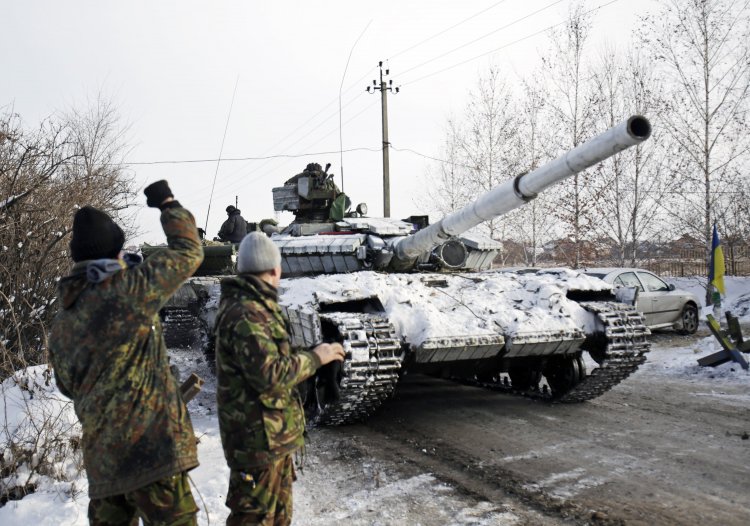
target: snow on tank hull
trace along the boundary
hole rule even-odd
[[[302,349],[329,338],[343,341],[348,356],[341,371],[336,372],[337,391],[333,398],[324,393],[330,382],[325,375],[311,380],[307,390],[308,413],[317,422],[329,424],[347,423],[368,417],[395,389],[400,371],[428,373],[498,389],[565,402],[579,402],[596,397],[620,382],[642,363],[649,348],[643,317],[630,306],[617,302],[609,283],[566,269],[528,273],[493,271],[462,273],[387,274],[372,272],[282,279],[280,302],[290,322],[293,345]],[[599,365],[590,375],[586,373],[582,353],[587,352]],[[549,390],[540,391],[542,374]]]
[[[644,361],[649,345],[646,338],[649,333],[640,314],[631,306],[618,301],[610,284],[570,269],[530,269],[520,272],[497,270],[449,273],[385,273],[369,271],[281,279],[280,303],[288,320],[293,347],[303,350],[323,341],[340,341],[347,352],[343,367],[327,366],[302,386],[309,421],[321,424],[343,424],[363,420],[376,411],[395,391],[400,376],[406,372],[431,374],[497,390],[559,402],[580,402],[599,396],[627,377]],[[201,344],[213,360],[210,339],[206,338],[218,308],[220,275],[189,279],[165,310],[166,338],[188,345]],[[585,353],[598,365],[591,372],[585,370]]]

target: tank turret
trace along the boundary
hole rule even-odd
[[[295,220],[282,237],[274,237],[282,252],[284,273],[288,276],[349,272],[360,270],[398,271],[427,270],[436,271],[481,270],[489,268],[500,247],[499,243],[481,236],[468,235],[467,231],[483,222],[503,215],[533,199],[536,195],[556,183],[648,138],[651,130],[648,119],[635,115],[622,123],[530,173],[520,175],[489,191],[461,209],[428,226],[425,215],[404,220],[362,217],[359,213],[345,214],[346,208],[334,218],[331,204],[343,197],[326,171],[319,170],[320,164],[311,164],[300,174],[288,180],[283,187],[273,188],[275,209],[294,211]],[[305,237],[317,234],[314,238]]]

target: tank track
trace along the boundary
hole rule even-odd
[[[633,373],[646,359],[645,355],[650,349],[650,343],[646,340],[651,331],[645,326],[643,316],[632,306],[614,302],[582,302],[581,306],[590,312],[594,313],[605,328],[606,346],[600,365],[574,387],[553,401],[564,403],[578,403],[595,398],[612,388]]]
[[[381,314],[341,313],[327,313],[320,316],[322,321],[327,321],[335,326],[342,341],[346,356],[342,369],[342,376],[338,400],[320,408],[318,413],[310,419],[310,424],[339,425],[360,421],[371,415],[395,390],[404,355],[401,341],[391,323]]]
[[[598,320],[604,325],[606,345],[600,356],[599,366],[571,389],[559,396],[555,396],[548,390],[521,391],[517,390],[508,382],[483,382],[459,379],[463,383],[516,395],[558,403],[578,403],[593,399],[611,389],[635,371],[646,359],[645,353],[649,352],[650,344],[647,340],[650,330],[645,326],[643,316],[632,306],[614,302],[592,302],[580,302],[582,307],[596,315]]]

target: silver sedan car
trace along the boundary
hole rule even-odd
[[[668,284],[656,275],[646,270],[635,268],[587,268],[584,273],[601,279],[616,286],[637,289],[636,309],[644,314],[647,327],[652,329],[667,328],[673,328],[682,334],[694,334],[698,327],[700,302],[696,296],[689,292],[677,289],[672,284]]]

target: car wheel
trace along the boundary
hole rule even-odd
[[[677,332],[680,334],[684,334],[686,335],[693,334],[697,331],[699,322],[698,319],[698,311],[696,306],[692,305],[685,305],[682,312],[681,316],[682,328]]]

